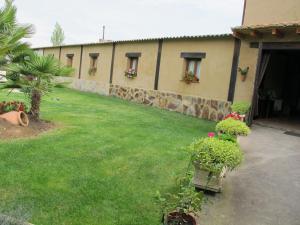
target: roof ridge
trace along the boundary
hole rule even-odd
[[[224,33],[222,34],[211,34],[197,35],[193,35],[173,36],[160,37],[152,38],[147,38],[133,39],[129,39],[110,41],[95,42],[87,43],[71,44],[56,46],[51,46],[37,47],[32,48],[34,49],[51,48],[64,47],[72,47],[84,45],[99,45],[117,43],[136,42],[150,41],[163,40],[167,40],[186,39],[195,39],[200,38],[198,39],[209,38],[217,38],[228,37],[232,37],[232,34],[230,33]]]

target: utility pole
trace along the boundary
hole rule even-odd
[[[102,30],[102,40],[105,40],[105,25],[103,25]]]

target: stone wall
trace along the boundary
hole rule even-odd
[[[110,85],[109,95],[121,98],[127,100],[147,105],[178,112],[188,115],[210,120],[217,121],[222,120],[230,111],[230,102],[216,100],[206,99],[200,97],[194,96],[187,96],[178,94],[152,90],[147,90],[136,88],[125,87],[117,85]]]

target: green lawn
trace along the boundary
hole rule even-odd
[[[174,187],[174,178],[185,170],[188,163],[188,154],[181,148],[200,136],[206,136],[214,127],[214,123],[158,109],[124,101],[118,99],[64,89],[56,89],[52,94],[44,98],[42,106],[42,118],[56,122],[60,128],[32,139],[0,141],[0,213],[27,218],[30,222],[39,225],[158,225],[160,220],[159,208],[156,204],[154,197],[157,190],[164,192]],[[0,96],[0,101],[11,99],[23,99],[23,94],[17,94],[6,96],[7,92],[1,91]]]

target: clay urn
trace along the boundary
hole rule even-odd
[[[1,118],[14,125],[18,125],[26,127],[29,125],[29,120],[27,115],[22,111],[12,111],[10,112],[5,113],[1,115],[0,114],[0,118]]]

